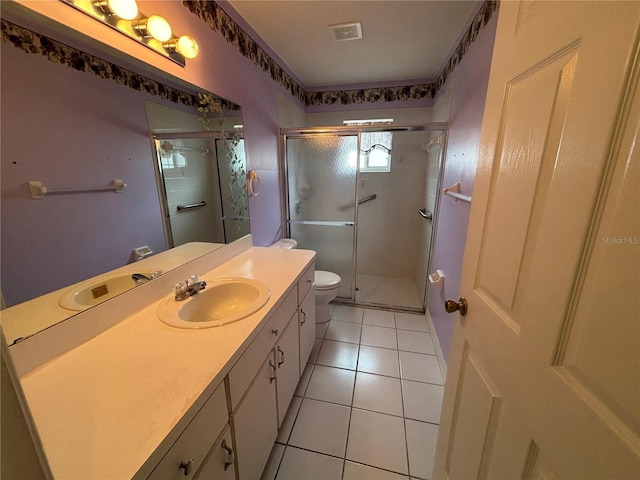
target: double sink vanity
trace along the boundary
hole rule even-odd
[[[37,434],[40,453],[46,464],[45,469],[54,478],[164,479],[173,478],[259,479],[315,341],[315,305],[313,287],[315,253],[311,251],[253,247],[249,236],[223,248],[213,250],[177,268],[13,345],[9,350],[19,381],[19,393]],[[173,284],[199,274],[205,288],[181,301],[174,299]]]

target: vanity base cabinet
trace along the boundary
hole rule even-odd
[[[232,423],[234,431],[237,457],[238,478],[242,480],[259,479],[265,466],[278,431],[276,389],[275,379],[276,375],[276,369],[273,351],[271,351],[264,362],[248,391],[237,410],[232,416]]]

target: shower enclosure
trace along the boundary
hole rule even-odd
[[[424,311],[433,232],[432,223],[438,209],[441,169],[447,124],[436,123],[402,128],[396,126],[283,129],[283,183],[286,187],[284,217],[288,235],[297,240],[299,247],[317,251],[316,268],[333,272],[341,276],[342,282],[337,300],[345,303],[413,311]]]
[[[243,138],[220,138],[219,132],[186,132],[182,133],[154,134],[154,144],[157,157],[157,176],[164,221],[166,242],[169,248],[193,241],[220,243],[229,243],[250,233],[248,206],[246,191],[246,171]]]

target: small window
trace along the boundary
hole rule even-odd
[[[392,132],[362,132],[361,137],[360,162],[360,172],[390,172],[391,166],[391,156]]]
[[[187,166],[187,161],[185,156],[180,152],[173,151],[169,153],[162,153],[161,156],[162,169],[169,169],[182,168]]]

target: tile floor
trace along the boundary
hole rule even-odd
[[[316,342],[309,361],[282,426],[269,462],[262,476],[262,480],[402,480],[431,478],[444,384],[426,319],[423,315],[390,312],[337,305],[333,306],[331,321],[316,327]]]

